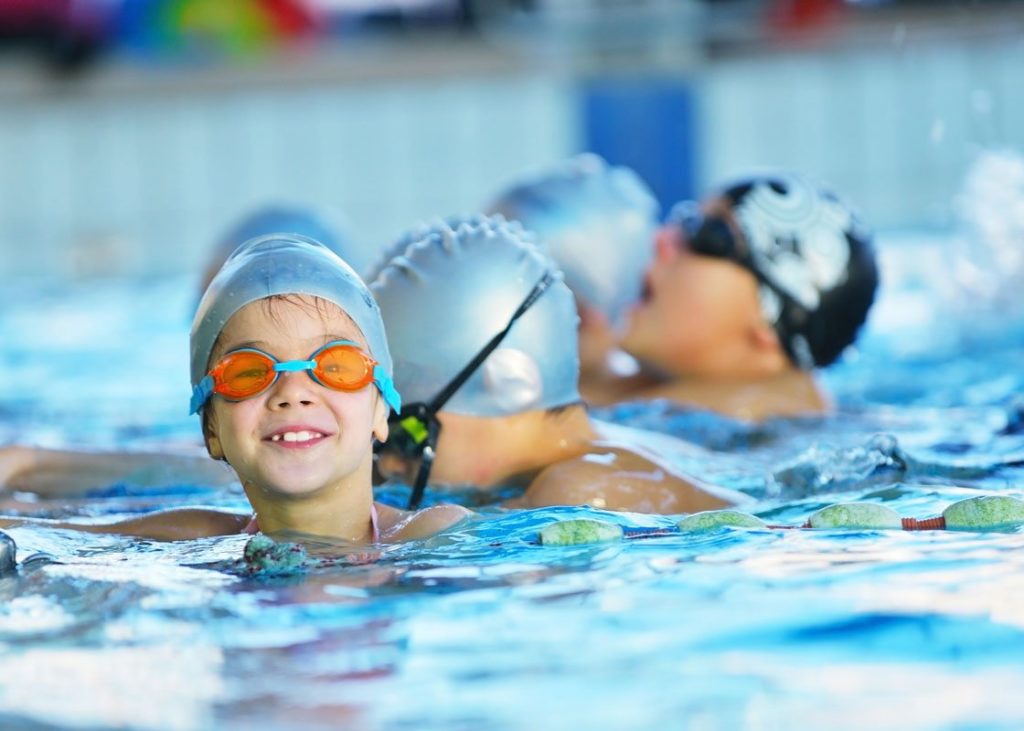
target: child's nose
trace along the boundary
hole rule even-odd
[[[291,406],[310,405],[316,401],[315,384],[306,371],[281,372],[272,388],[269,398],[269,402],[273,408],[287,408]]]

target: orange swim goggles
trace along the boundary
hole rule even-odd
[[[278,361],[274,356],[254,348],[243,348],[232,351],[223,356],[198,385],[194,387],[191,402],[191,413],[196,413],[214,393],[230,401],[241,401],[258,395],[275,383],[282,372],[307,371],[314,382],[337,391],[355,392],[374,382],[387,403],[396,411],[401,409],[401,401],[391,379],[375,360],[363,351],[357,343],[347,340],[336,340],[328,343],[311,354],[307,360]]]

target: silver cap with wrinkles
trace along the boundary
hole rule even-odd
[[[563,270],[566,282],[582,302],[598,309],[613,323],[617,323],[631,304],[639,298],[645,271],[652,258],[656,232],[659,226],[660,207],[647,185],[629,168],[610,166],[598,155],[584,154],[516,180],[486,207],[488,212],[501,214],[511,220],[518,220],[527,229],[537,234],[539,242]]]
[[[403,253],[392,259],[370,286],[386,321],[395,360],[395,382],[406,403],[429,402],[466,366],[490,339],[506,327],[512,315],[541,278],[556,267],[518,226],[511,226],[500,217],[463,221],[455,230],[438,222],[422,239],[408,243]],[[560,406],[578,401],[577,313],[573,296],[556,270],[557,279],[513,326],[501,344],[448,402],[443,410],[466,415],[492,417]]]
[[[204,378],[215,341],[232,315],[251,302],[274,295],[297,294],[320,297],[337,305],[351,317],[365,338],[372,356],[388,376],[392,376],[392,361],[379,308],[364,283],[350,266],[324,245],[300,235],[272,234],[247,241],[235,250],[211,282],[199,304],[191,329],[191,382],[194,387]]]

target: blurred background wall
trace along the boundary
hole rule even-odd
[[[993,147],[1024,148],[1024,32],[1022,7],[1012,2],[929,3],[809,1],[766,2],[629,1],[244,3],[137,0],[81,3],[12,0],[0,14],[7,54],[0,56],[0,277],[168,274],[196,270],[232,219],[259,204],[280,201],[332,206],[342,213],[360,250],[357,268],[407,226],[431,216],[475,210],[512,174],[587,149],[634,168],[651,183],[665,206],[755,165],[792,167],[833,183],[877,228],[951,226],[951,204],[976,152]]]

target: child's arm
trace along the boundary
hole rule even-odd
[[[241,533],[251,518],[247,515],[212,510],[187,508],[161,511],[126,520],[103,524],[86,524],[35,518],[0,517],[0,529],[32,525],[94,533],[126,535],[163,541],[184,540]]]
[[[180,484],[196,484],[214,486],[227,486],[237,478],[227,465],[205,457],[169,454],[66,451],[16,445],[0,447],[0,490],[34,492],[44,496],[73,495],[123,482],[152,487]]]

